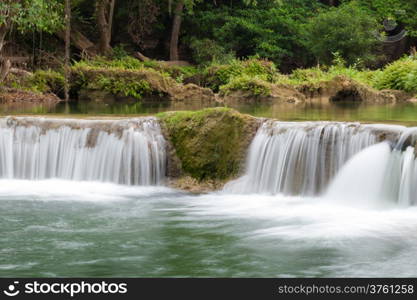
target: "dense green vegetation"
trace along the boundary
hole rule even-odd
[[[397,89],[417,94],[417,71],[416,54],[411,51],[417,44],[417,1],[399,0],[346,0],[342,1],[316,0],[256,0],[209,1],[197,0],[93,0],[61,0],[49,1],[5,0],[0,5],[0,79],[6,86],[38,92],[52,92],[62,97],[64,86],[64,3],[71,5],[71,95],[76,97],[80,89],[94,89],[139,99],[147,95],[169,95],[176,84],[193,83],[224,95],[237,91],[244,91],[256,96],[267,96],[276,84],[290,85],[315,84],[343,76],[377,89]],[[24,64],[11,62],[11,67],[24,68],[33,73],[23,78],[9,71],[8,58],[14,56],[28,58]]]
[[[256,96],[269,96],[273,85],[299,86],[304,85],[314,87],[341,76],[378,90],[387,89],[398,89],[417,95],[417,59],[412,57],[404,57],[378,70],[360,69],[355,66],[347,66],[343,60],[336,58],[330,67],[325,66],[302,69],[296,69],[289,74],[282,74],[271,61],[257,59],[239,60],[235,59],[227,64],[221,64],[215,63],[197,68],[193,67],[165,66],[156,61],[141,62],[134,58],[128,56],[120,59],[109,60],[99,57],[94,60],[84,60],[76,63],[71,67],[72,73],[71,90],[76,95],[81,89],[96,90],[101,90],[112,94],[140,99],[144,96],[164,96],[174,92],[178,83],[185,82],[191,82],[210,89],[224,96],[233,91],[244,91]],[[13,87],[36,92],[52,92],[58,95],[62,95],[64,82],[63,71],[49,70],[38,70],[25,79],[11,75],[8,79],[9,84]]]

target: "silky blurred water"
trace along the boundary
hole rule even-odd
[[[291,277],[296,276],[317,277],[347,277],[417,276],[417,234],[417,207],[380,206],[364,207],[331,199],[287,197],[276,195],[235,195],[220,193],[193,195],[162,187],[135,187],[103,183],[54,180],[36,181],[12,180],[0,180],[0,276],[81,277],[170,277]]]

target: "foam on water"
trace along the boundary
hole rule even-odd
[[[145,197],[161,193],[175,193],[172,189],[160,186],[131,186],[108,183],[96,182],[80,182],[56,179],[42,180],[10,180],[4,179],[0,181],[0,200],[18,200],[41,201],[70,201],[108,202],[125,200],[129,200],[140,197]]]
[[[347,238],[372,237],[379,237],[384,238],[388,236],[406,237],[417,228],[417,207],[402,208],[393,206],[377,207],[348,207],[342,203],[325,201],[327,199],[273,195],[258,195],[254,194],[244,195],[211,194],[199,196],[198,200],[194,199],[187,203],[189,213],[196,216],[217,219],[233,219],[266,221],[266,226],[251,233],[250,238],[263,238],[267,237],[300,240],[316,240],[328,243],[333,240],[337,243]],[[410,240],[415,238],[409,235]]]

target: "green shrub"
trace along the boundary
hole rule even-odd
[[[152,88],[148,82],[144,80],[136,80],[133,78],[125,77],[127,78],[121,78],[123,77],[117,78],[107,77],[100,75],[94,83],[94,86],[99,89],[103,90],[107,92],[115,95],[119,94],[136,98],[137,99],[141,99],[144,95],[152,93]]]
[[[77,66],[72,68],[72,81],[71,87],[74,94],[78,93],[81,89],[103,90],[113,94],[120,94],[126,96],[131,96],[139,99],[146,95],[157,95],[161,96],[173,93],[176,85],[175,81],[166,74],[153,69],[126,70],[114,68],[104,68]]]
[[[378,71],[364,70],[359,70],[353,67],[332,66],[329,68],[324,68],[316,67],[305,69],[298,69],[294,70],[291,74],[279,83],[302,84],[314,84],[319,82],[332,80],[335,76],[343,76],[354,80],[366,85],[373,86],[373,78],[378,75]]]
[[[346,62],[337,52],[332,54],[334,55],[333,63],[330,67],[324,66],[319,67],[319,66],[306,69],[297,69],[292,72],[287,78],[284,78],[285,82],[282,83],[299,84],[313,84],[325,81],[329,81],[338,76],[346,77],[367,85],[372,86],[374,78],[379,71],[373,71],[366,69],[361,69],[357,68],[361,65],[360,60],[356,63],[350,66],[346,66]]]
[[[120,58],[110,60],[104,57],[97,56],[93,59],[89,60],[83,60],[75,63],[74,66],[77,67],[84,67],[111,68],[128,69],[126,70],[133,69],[140,69],[145,67],[144,63],[133,57],[129,56],[124,56]],[[148,65],[152,64],[148,61]]]
[[[229,81],[226,85],[221,86],[220,90],[221,94],[226,95],[231,91],[245,91],[249,93],[254,96],[267,96],[271,94],[271,83],[267,82],[265,77],[260,75],[252,76],[246,74],[239,76],[235,77]]]
[[[179,83],[183,82],[185,78],[188,78],[194,76],[194,75],[199,73],[199,69],[193,66],[178,66],[174,65],[170,66],[164,66],[162,65],[155,69],[159,70],[165,74],[169,76]]]
[[[203,39],[192,39],[190,45],[193,54],[193,58],[196,63],[204,65],[214,62],[224,64],[231,62],[234,58],[234,54],[231,52],[227,52],[224,47],[220,46],[218,43],[210,39],[207,38]]]
[[[29,79],[28,83],[28,87],[35,91],[42,92],[52,92],[56,94],[62,94],[64,87],[65,82],[64,75],[59,72],[51,70],[37,70]]]
[[[128,52],[125,49],[125,44],[119,44],[114,47],[113,48],[112,55],[113,59],[115,59],[120,60],[125,58],[129,56]]]
[[[405,84],[405,90],[410,92],[417,93],[417,67],[416,69],[412,70],[408,76],[407,77]]]
[[[407,57],[396,61],[388,65],[375,77],[374,82],[375,87],[382,89],[394,89],[403,90],[409,92],[417,92],[417,60],[410,57]]]
[[[228,84],[234,77],[238,77],[244,75],[255,77],[256,76],[262,76],[265,80],[269,82],[273,82],[277,74],[275,64],[269,61],[253,58],[246,60],[234,60],[229,63],[231,64],[224,64],[222,65],[214,64],[208,67],[204,70],[205,84],[206,85],[211,88],[215,91],[218,91],[222,85]]]

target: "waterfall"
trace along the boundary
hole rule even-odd
[[[382,142],[365,149],[350,159],[337,175],[331,183],[324,197],[335,201],[364,206],[372,206],[381,201],[382,191],[391,154],[391,148],[388,142]]]
[[[226,185],[224,189],[226,192],[241,193],[281,193],[289,195],[318,195],[325,190],[329,182],[346,162],[350,158],[363,149],[376,143],[382,138],[386,138],[390,135],[396,136],[404,128],[400,126],[368,125],[363,125],[356,123],[310,122],[297,123],[293,122],[287,122],[267,121],[259,129],[250,147],[246,167],[246,175]]]
[[[393,203],[408,206],[417,204],[417,163],[414,145],[415,145],[417,128],[409,128],[404,130],[397,142],[393,145],[393,149],[385,142],[376,145],[364,150],[352,158],[341,170],[329,187],[325,197],[335,200],[369,205],[370,204]]]
[[[139,118],[124,120],[89,120],[9,117],[0,119],[0,178],[31,179],[29,180],[56,178],[72,180],[101,181],[132,185],[151,185],[160,184],[164,178],[166,161],[165,142],[157,120],[153,118]]]

